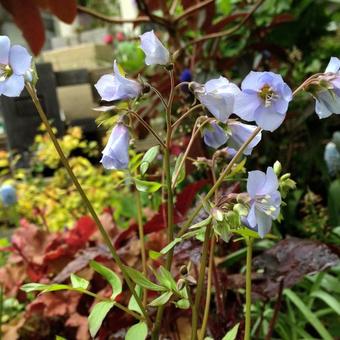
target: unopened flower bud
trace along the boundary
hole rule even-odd
[[[282,166],[280,162],[278,161],[276,161],[273,166],[274,171],[277,176],[279,176],[282,170]]]

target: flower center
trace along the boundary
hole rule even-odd
[[[278,209],[272,203],[271,196],[269,195],[258,195],[255,199],[256,207],[262,211],[269,216],[270,216]]]
[[[271,106],[272,102],[276,100],[278,97],[278,96],[270,86],[266,84],[266,85],[263,86],[261,90],[259,90],[258,94],[260,98],[264,101],[265,107],[267,107]]]
[[[13,74],[13,72],[12,68],[8,65],[0,64],[0,81],[4,81],[8,78]]]

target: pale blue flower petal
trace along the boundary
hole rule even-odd
[[[235,96],[239,94],[240,92],[239,88],[235,84],[231,83],[224,77],[220,76],[218,79],[214,79],[210,80],[204,85],[203,90],[200,88],[195,93],[200,101],[209,111],[212,114],[219,120],[224,123],[225,123],[234,110]]]
[[[215,90],[217,94],[219,92],[223,93],[223,89],[227,88],[229,84],[229,81],[224,77],[220,76],[220,77],[216,79],[212,79],[208,81],[204,84],[205,91],[209,93],[210,92],[214,92]]]
[[[319,92],[316,97],[316,106],[315,110],[318,115],[320,119],[328,117],[333,113],[338,114],[340,114],[340,97],[338,96],[333,92],[331,94],[331,92],[327,90],[325,91]]]
[[[228,122],[228,126],[231,131],[230,139],[229,137],[228,145],[237,150],[248,140],[255,130],[256,130],[257,126],[241,123],[236,121]],[[254,147],[260,142],[263,134],[259,132],[254,139],[250,142],[246,148],[243,153],[246,155],[250,155]]]
[[[29,68],[30,68],[31,64],[32,57],[24,47],[17,45],[15,45],[11,47],[9,55],[9,64],[16,75],[24,75]]]
[[[13,74],[8,78],[2,83],[4,84],[2,89],[2,91],[0,87],[1,94],[10,97],[19,97],[24,88],[24,77],[19,75]]]
[[[280,206],[282,202],[281,200],[281,196],[280,192],[276,190],[276,191],[271,192],[270,197],[270,203],[273,208],[275,208],[275,210],[271,210],[271,217],[273,220],[277,219],[280,213]]]
[[[221,146],[226,143],[228,138],[226,133],[219,125],[215,123],[211,123],[209,127],[204,129],[203,132],[204,140],[205,144],[213,148],[217,149]]]
[[[169,51],[167,50],[154,33],[153,30],[140,35],[141,43],[141,47],[146,56],[145,61],[146,65],[165,65],[169,63],[170,59]]]
[[[0,64],[4,65],[8,65],[9,57],[10,45],[10,41],[8,37],[6,36],[0,36]]]
[[[131,99],[135,98],[139,96],[141,92],[141,85],[136,81],[126,78],[121,74],[119,68],[114,60],[114,74],[103,75],[95,85],[95,87],[101,97],[103,101],[111,101],[118,100]]]
[[[128,168],[129,158],[128,150],[129,146],[129,132],[127,127],[119,123],[113,129],[109,138],[109,140],[106,146],[102,152],[103,156],[101,162],[106,169],[113,169],[120,170]]]
[[[257,72],[251,71],[250,72],[243,80],[241,84],[241,89],[244,90],[250,89],[253,90],[253,89],[258,87],[259,85],[259,79],[260,79],[262,75],[261,72]]]
[[[258,209],[255,209],[256,220],[257,222],[258,233],[261,238],[265,238],[263,237],[270,231],[272,223],[272,218],[262,211]]]
[[[117,86],[115,82],[115,78],[114,75],[108,74],[102,76],[95,85],[94,85],[98,92],[102,100],[107,101],[113,101],[119,99],[120,99],[117,95]]]
[[[250,227],[253,228],[253,229],[257,227],[257,221],[255,213],[255,203],[253,203],[250,208],[247,218],[247,222],[248,222]]]
[[[122,99],[133,98],[138,97],[141,91],[141,86],[137,81],[126,78],[121,74],[115,59],[114,64],[114,74],[116,79],[117,85],[117,96],[118,96]]]
[[[267,108],[262,106],[261,106],[255,111],[254,115],[255,121],[259,127],[260,126],[263,129],[271,132],[278,128],[282,123],[285,117],[285,115],[280,113],[277,113],[274,106],[268,107]]]
[[[340,59],[336,57],[331,57],[331,58],[327,67],[325,71],[325,73],[335,73],[339,72],[340,68]]]
[[[279,185],[279,183],[276,175],[272,167],[268,167],[267,170],[265,178],[265,182],[263,185],[257,192],[258,195],[265,195],[277,190]]]
[[[234,105],[234,96],[231,94],[224,94],[223,96],[216,94],[210,93],[212,94],[204,94],[198,96],[200,101],[209,111],[213,115],[221,122],[226,123],[228,118],[232,113]]]
[[[251,94],[245,93],[247,92],[243,92],[236,96],[235,100],[234,113],[238,115],[241,118],[247,121],[254,121],[254,113],[261,104],[261,101],[257,94],[258,93]]]
[[[247,188],[247,192],[250,194],[248,195],[252,198],[255,198],[257,194],[261,189],[264,185],[266,181],[266,176],[264,172],[257,170],[253,171],[248,172]]]

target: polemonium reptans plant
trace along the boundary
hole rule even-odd
[[[337,58],[333,58],[325,73],[311,76],[293,92],[280,75],[272,72],[250,72],[241,83],[241,89],[223,76],[209,80],[203,85],[197,82],[186,83],[196,102],[180,117],[176,116],[173,108],[176,92],[182,88],[183,83],[175,84],[176,54],[170,54],[152,31],[141,35],[141,47],[146,55],[145,64],[164,67],[170,78],[170,92],[166,98],[155,88],[140,77],[138,81],[126,77],[115,61],[113,74],[102,76],[95,86],[103,101],[125,101],[124,105],[113,107],[118,118],[103,153],[102,165],[110,171],[123,170],[126,177],[126,184],[132,186],[135,191],[142,262],[142,271],[126,266],[117,254],[110,237],[105,230],[60,147],[38,99],[34,85],[27,78],[25,85],[67,171],[99,229],[105,242],[122,274],[122,278],[131,292],[130,302],[125,306],[115,299],[122,291],[122,280],[112,271],[96,262],[91,262],[91,267],[109,281],[112,287],[112,296],[96,303],[89,316],[89,327],[92,337],[96,335],[104,318],[112,307],[119,308],[139,321],[129,329],[128,334],[137,334],[139,339],[144,339],[150,334],[152,339],[159,339],[165,306],[171,303],[177,308],[190,309],[192,317],[191,339],[205,339],[210,305],[205,303],[201,325],[199,316],[207,266],[208,280],[206,291],[206,301],[210,301],[212,266],[215,242],[220,239],[228,241],[231,234],[236,234],[245,241],[247,248],[246,275],[245,321],[244,339],[249,340],[251,327],[251,264],[253,239],[266,237],[271,231],[272,224],[280,217],[280,208],[288,187],[295,187],[288,173],[280,176],[281,165],[276,163],[264,172],[259,170],[245,171],[245,157],[251,154],[261,140],[261,130],[273,131],[283,124],[290,102],[299,91],[309,90],[319,103],[317,107],[325,114],[338,113],[339,68]],[[208,151],[213,153],[211,159],[196,159],[198,163],[203,162],[213,174],[213,180],[206,194],[199,199],[190,215],[178,226],[174,220],[174,194],[185,177],[185,163],[194,140],[199,134],[203,134],[204,143],[213,148]],[[162,188],[166,210],[167,246],[160,252],[157,261],[163,264],[149,276],[144,240],[140,192],[153,193]],[[191,238],[203,239],[198,278],[194,288],[188,288],[192,283],[187,274],[176,278],[172,274],[172,264],[174,248],[183,241]],[[8,40],[4,38],[0,41],[6,51],[0,55],[2,64],[1,93],[6,94],[4,88],[13,74],[20,78],[20,88],[7,94],[18,96],[22,89],[23,76],[30,66],[30,60],[25,52],[11,54]],[[155,92],[161,102],[165,134],[159,134],[138,112],[138,103],[149,95],[149,91]],[[129,154],[133,149],[133,142],[129,145],[135,119],[153,135],[155,145],[142,155],[130,159]],[[184,152],[175,159],[170,152],[177,129],[187,117],[194,121],[191,131],[191,137]],[[87,281],[72,274],[72,286],[62,285],[28,284],[22,288],[27,291],[39,290],[44,292],[59,289],[70,289],[96,297],[97,295],[89,291]],[[244,192],[227,194],[219,190],[226,179],[245,180]],[[162,183],[150,181],[147,175],[151,164],[162,159]],[[197,220],[197,216],[204,211],[208,216],[203,220]],[[254,122],[257,124],[245,124],[242,120]],[[216,162],[223,163],[221,171]],[[150,298],[158,293],[155,299]]]

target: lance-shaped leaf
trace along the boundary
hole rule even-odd
[[[72,287],[75,288],[87,289],[89,285],[89,281],[74,274],[71,274],[71,279]]]
[[[138,191],[143,192],[152,193],[157,191],[161,188],[162,184],[157,182],[150,181],[146,181],[135,178],[134,180]]]
[[[130,267],[125,266],[125,269],[131,279],[137,284],[144,288],[146,288],[150,290],[159,291],[163,291],[167,289],[163,287],[154,283],[145,277],[143,274],[136,270]]]
[[[226,335],[224,336],[222,340],[235,340],[238,332],[239,324],[238,322],[232,329],[228,331]]]
[[[125,336],[125,340],[145,340],[147,336],[147,326],[145,322],[140,322],[130,327],[127,332]]]
[[[114,302],[108,301],[103,301],[98,303],[93,307],[93,308],[88,318],[89,328],[90,333],[92,338],[94,338],[101,326],[107,314],[114,305]]]
[[[90,264],[91,268],[92,268],[98,273],[104,277],[110,284],[112,288],[112,292],[111,299],[115,299],[122,291],[122,284],[120,279],[117,274],[116,274],[110,269],[106,267],[95,261],[91,261]]]
[[[141,162],[140,169],[142,175],[144,175],[148,169],[153,160],[154,160],[159,153],[159,145],[158,145],[149,149],[144,155]]]
[[[164,305],[167,303],[173,294],[171,291],[170,291],[162,294],[158,297],[149,303],[150,306],[156,307]]]

